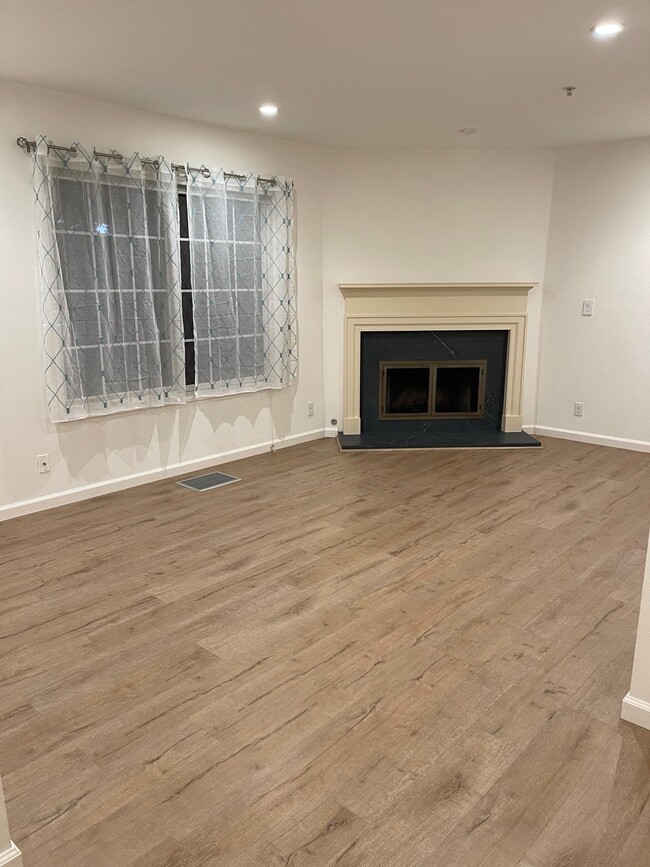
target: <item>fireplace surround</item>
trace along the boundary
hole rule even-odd
[[[363,433],[383,434],[392,440],[401,433],[407,435],[425,432],[454,433],[465,431],[500,431],[503,411],[508,334],[505,330],[469,331],[367,331],[361,335],[360,399],[361,429]]]
[[[367,406],[374,401],[365,391],[362,410],[362,390],[369,366],[376,370],[376,389],[372,414],[380,426],[412,425],[416,420],[429,431],[489,428],[493,431],[527,437],[522,432],[522,394],[528,293],[535,283],[469,284],[340,284],[345,304],[344,317],[343,436],[347,437],[370,433],[372,426]],[[384,338],[407,336],[410,331],[412,338],[424,339],[427,334],[451,347],[451,352],[437,352],[429,346],[410,342],[414,348],[407,352],[400,345],[391,355],[381,349],[368,361],[367,346]],[[490,420],[479,406],[481,389],[492,375],[492,393],[498,373],[502,390],[496,419],[494,399]],[[407,381],[398,368],[409,369],[413,371],[413,390],[401,393],[402,412],[391,412],[387,378],[391,369],[395,392]],[[485,344],[486,332],[502,335],[502,371],[495,373],[499,348]],[[456,395],[456,404],[444,412],[442,386],[464,390],[465,397]],[[476,337],[471,353],[450,345],[461,334],[464,340]],[[492,359],[485,365],[488,353]]]

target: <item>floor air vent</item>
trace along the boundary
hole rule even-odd
[[[214,472],[180,481],[177,484],[195,491],[201,492],[240,481],[240,479],[220,472]]]

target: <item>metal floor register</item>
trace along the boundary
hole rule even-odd
[[[180,486],[185,487],[194,491],[201,492],[240,481],[239,477],[235,477],[219,472],[214,472],[176,482]]]

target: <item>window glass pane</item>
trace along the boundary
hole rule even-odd
[[[54,184],[54,204],[56,215],[56,230],[77,231],[82,231],[88,228],[88,205],[85,195],[84,186],[79,182],[59,177]]]
[[[210,195],[206,195],[202,201],[204,208],[205,220],[195,221],[194,229],[197,240],[208,238],[212,240],[218,241],[226,237],[226,228],[224,208],[220,197]]]
[[[163,385],[158,362],[159,354],[159,350],[155,340],[148,343],[140,344],[140,347],[127,347],[131,354],[132,362],[129,369],[131,379],[133,371],[139,370],[141,387],[145,389],[151,389],[159,393]],[[136,357],[138,366],[136,369]]]
[[[196,353],[196,374],[200,383],[213,383],[212,372],[210,341],[207,339],[195,339]]]
[[[121,302],[123,322],[123,338],[124,342],[132,342],[136,340],[138,335],[137,328],[137,310],[135,297],[134,293],[126,293],[121,293]]]
[[[218,348],[221,365],[221,372],[223,377],[226,381],[237,378],[237,340],[234,338],[224,338],[218,341],[214,341],[214,345],[218,343]]]
[[[196,381],[195,364],[195,346],[193,341],[188,341],[185,345],[185,379],[186,385],[194,385]]]
[[[245,337],[241,336],[239,340],[239,350],[240,370],[242,378],[247,377],[254,377],[256,374],[256,357],[257,349],[256,342],[254,337]]]
[[[107,201],[107,205],[105,215],[105,220],[109,225],[108,227],[113,234],[129,234],[129,206],[128,202],[129,196],[129,191],[125,188],[114,186],[110,192],[110,197]],[[110,213],[110,221],[106,218]],[[96,225],[93,230],[98,231]]]
[[[214,333],[216,324],[216,336],[221,337],[234,337],[237,332],[237,321],[230,294],[223,292],[211,293],[212,303],[212,311],[213,331]]]
[[[254,205],[253,200],[247,200],[235,199],[233,206],[233,211],[234,231],[232,235],[233,239],[239,242],[247,241],[251,242],[255,240]]]
[[[184,338],[187,340],[191,340],[194,334],[193,311],[192,295],[190,291],[183,291],[182,295]]]
[[[143,292],[135,292],[138,329],[137,333],[139,341],[148,341],[155,342],[157,335],[157,329],[156,320],[153,302],[151,295]]]
[[[141,190],[132,188],[128,190],[129,212],[129,234],[142,236],[150,234],[155,235],[155,226],[152,226],[152,231],[148,233],[147,220],[144,196]]]
[[[240,334],[253,334],[256,329],[256,296],[254,292],[239,292],[236,297],[238,313],[239,331]]]
[[[95,285],[93,261],[93,243],[90,235],[58,234],[57,239],[59,249],[63,282],[67,291],[71,292],[92,290]]]
[[[193,295],[193,303],[194,321],[195,337],[208,338],[210,335],[210,314],[209,295],[207,292],[195,291]]]
[[[210,280],[213,288],[226,292],[230,291],[231,287],[230,281],[231,267],[230,259],[232,254],[232,247],[224,240],[217,242],[211,242],[208,246],[205,256],[205,265],[203,262],[204,256],[195,257],[195,262],[198,257],[198,275],[193,273],[193,279],[199,279]]]
[[[182,289],[185,290],[191,289],[191,274],[190,257],[189,240],[181,240],[180,243],[181,267],[181,273]]]
[[[160,196],[154,185],[150,184],[152,188],[145,191],[145,212],[144,216],[146,221],[142,227],[142,231],[134,232],[136,234],[144,234],[155,237],[164,237],[164,232],[165,214],[162,208],[162,204]],[[132,224],[132,232],[134,230]]]
[[[127,367],[127,358],[126,360],[127,346],[113,344],[102,349],[104,377],[105,381],[104,386],[107,393],[112,395],[119,394],[124,394],[128,389],[127,377],[126,373]]]
[[[118,251],[123,258],[126,254],[124,248],[128,248],[128,241],[124,239],[118,239],[118,246],[116,251],[115,239],[105,235],[91,235],[92,264],[94,279],[88,288],[93,288],[100,293],[120,288],[119,281],[116,277],[116,255]],[[127,266],[122,267],[122,272],[126,271]]]
[[[122,313],[122,301],[119,293],[112,292],[109,292],[98,295],[98,300],[100,331],[100,335],[107,344],[117,342],[121,343],[124,342]]]
[[[69,295],[68,302],[68,308],[72,329],[73,338],[76,345],[97,345],[100,337],[98,314],[98,304],[87,293],[78,293]]]
[[[101,372],[102,368],[99,347],[79,348],[77,354],[79,365],[79,374],[85,393],[92,394],[102,394],[104,390]]]
[[[148,256],[149,248],[149,243],[146,239],[138,238],[133,238],[130,245],[131,249],[128,262],[125,267],[129,270],[125,273],[120,273],[120,279],[127,279],[129,276],[133,283],[136,291],[147,291],[150,285],[148,277],[149,275],[149,260]]]
[[[237,244],[235,248],[235,262],[236,284],[237,290],[241,289],[252,290],[255,286],[255,259],[256,249],[255,245]]]

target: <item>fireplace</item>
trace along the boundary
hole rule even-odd
[[[487,360],[462,361],[428,361],[415,364],[411,361],[380,361],[380,391],[379,414],[381,419],[388,420],[451,418],[482,418],[484,414],[484,403]]]
[[[343,418],[339,441],[342,448],[376,448],[540,445],[522,431],[522,396],[527,294],[534,284],[389,284],[380,285],[340,285],[345,302],[345,329],[343,385]]]
[[[386,436],[392,441],[401,435],[408,436],[425,432],[450,433],[467,431],[500,430],[504,401],[508,344],[508,331],[367,331],[361,335],[360,394],[361,429],[363,433]]]

